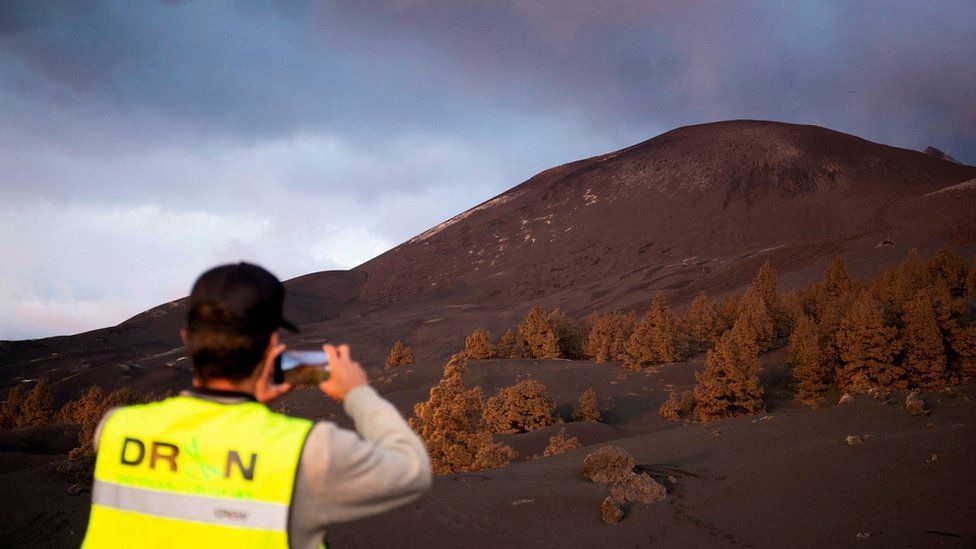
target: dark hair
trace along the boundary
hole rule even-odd
[[[263,330],[249,333],[226,327],[220,320],[226,318],[229,314],[225,307],[213,302],[204,302],[194,305],[190,310],[186,327],[187,347],[190,354],[194,371],[201,379],[223,378],[239,380],[250,376],[261,363],[265,355],[272,331]]]

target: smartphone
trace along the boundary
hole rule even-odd
[[[317,384],[329,378],[329,366],[327,354],[320,350],[286,350],[277,356],[274,367],[273,380],[276,384],[288,383],[297,384]]]

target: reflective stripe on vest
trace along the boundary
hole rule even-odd
[[[250,547],[288,547],[288,517],[297,468],[304,442],[312,425],[310,421],[276,414],[255,402],[224,404],[182,396],[155,403],[126,407],[115,411],[103,427],[96,464],[92,511],[84,546],[89,547],[231,545]]]

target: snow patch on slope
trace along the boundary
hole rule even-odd
[[[420,242],[426,240],[447,228],[465,219],[474,213],[504,204],[520,196],[524,191],[501,195],[484,203],[459,214],[414,237],[407,242],[410,244]]]
[[[923,196],[930,196],[942,193],[949,192],[955,192],[973,189],[976,189],[976,179],[972,179],[967,181],[947,187],[926,194]]]

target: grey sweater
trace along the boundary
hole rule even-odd
[[[316,548],[323,538],[327,525],[356,519],[384,512],[415,499],[429,488],[431,483],[430,463],[423,444],[396,409],[369,386],[355,388],[349,392],[343,404],[344,410],[354,421],[356,432],[343,429],[330,422],[316,422],[306,439],[298,469],[288,532],[291,547]],[[185,390],[182,395],[227,403],[243,402],[245,397],[214,396]],[[103,424],[113,411],[108,411],[94,435],[96,449]]]

